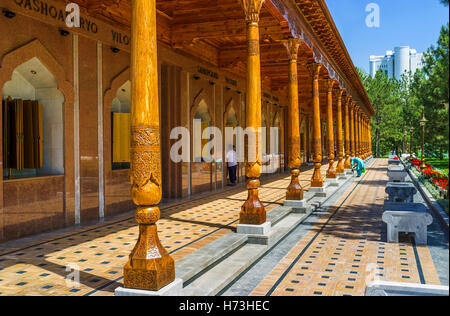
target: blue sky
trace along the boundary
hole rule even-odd
[[[355,65],[363,69],[367,72],[369,68],[369,55],[384,55],[387,50],[393,50],[395,46],[409,46],[419,52],[425,52],[427,48],[436,43],[440,32],[441,26],[449,21],[449,14],[448,7],[443,6],[439,0],[325,0],[343,40]],[[376,3],[380,8],[380,28],[367,28],[366,23],[366,17],[369,13],[365,10],[368,3]]]

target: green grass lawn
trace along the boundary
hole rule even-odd
[[[428,163],[434,167],[439,169],[446,173],[448,176],[449,170],[449,159],[442,159],[444,160],[436,159],[429,159],[425,158],[426,162]]]

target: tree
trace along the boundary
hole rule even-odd
[[[373,133],[372,138],[372,142],[375,146],[374,151],[376,157],[380,157],[392,151],[399,151],[403,137],[403,109],[401,105],[400,90],[400,84],[393,79],[389,79],[381,69],[376,74],[374,78],[366,74],[358,68],[358,71],[364,84],[375,111],[375,115],[372,119],[372,126]]]
[[[372,138],[376,158],[393,151],[399,153],[401,148],[405,149],[406,138],[404,133],[410,131],[411,127],[414,129],[412,138],[417,148],[421,142],[421,128],[419,124],[421,117],[421,108],[425,107],[425,114],[428,121],[425,136],[425,150],[427,156],[439,156],[442,160],[444,153],[448,153],[449,139],[449,116],[448,112],[449,96],[449,25],[443,26],[436,46],[431,46],[424,55],[423,67],[414,74],[404,74],[400,80],[389,79],[382,70],[378,71],[374,78],[358,70],[373,106],[375,110],[375,115],[372,119],[373,133]]]
[[[425,106],[425,115],[429,122],[427,125],[425,137],[426,141],[426,151],[428,155],[437,156],[442,160],[444,152],[448,152],[449,140],[449,116],[448,112],[449,94],[449,88],[448,84],[449,74],[449,24],[442,27],[439,39],[436,46],[432,45],[424,55],[422,70],[416,73],[412,84],[412,90],[418,106]]]
[[[449,0],[440,0],[440,1],[443,5],[448,6],[449,4]]]

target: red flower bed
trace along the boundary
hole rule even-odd
[[[445,175],[434,169],[431,165],[427,164],[425,168],[421,168],[420,166],[421,162],[419,159],[409,159],[410,162],[419,169],[422,174],[431,179],[431,181],[435,186],[436,184],[440,187],[445,190],[448,190],[448,176]]]

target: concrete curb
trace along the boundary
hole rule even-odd
[[[449,217],[445,212],[440,206],[431,194],[422,183],[414,174],[408,167],[407,169],[408,173],[411,178],[429,207],[437,217],[446,230],[447,234],[449,233]],[[406,166],[402,159],[402,164]]]
[[[403,283],[382,281],[374,281],[368,284],[366,291],[365,296],[449,296],[449,286],[428,285],[408,283]]]

